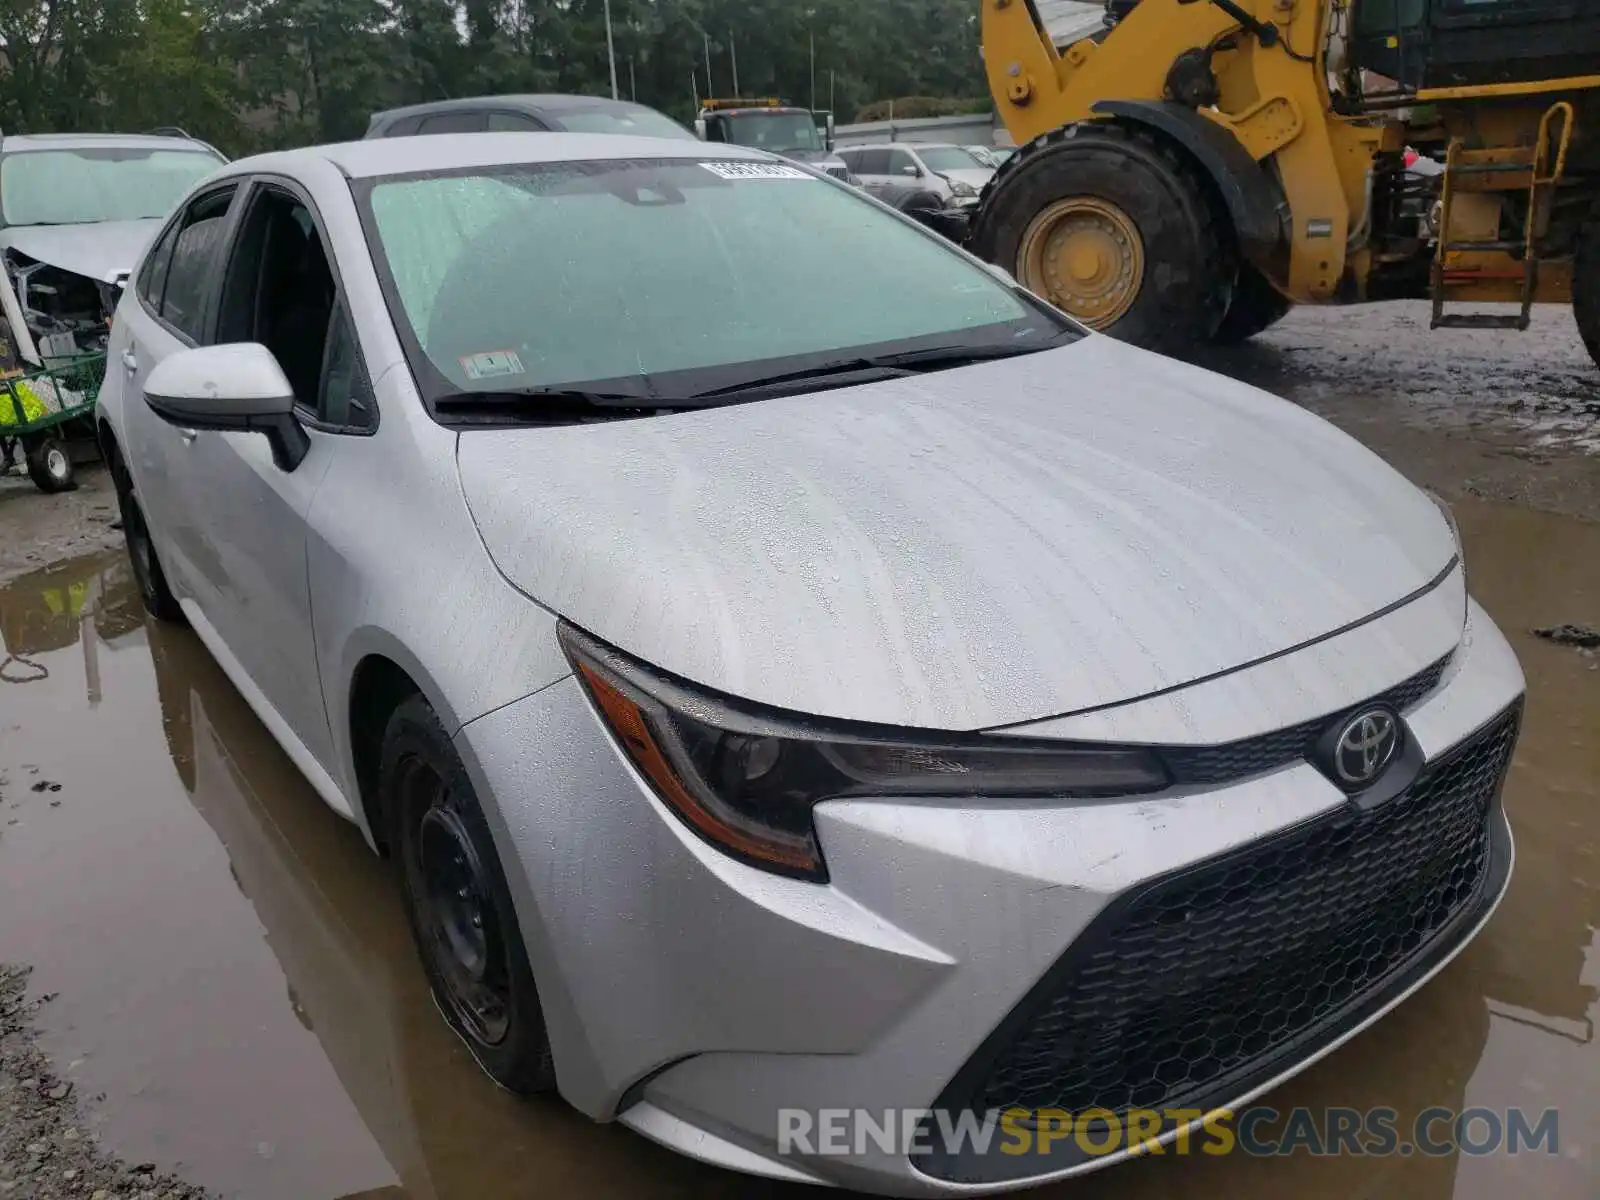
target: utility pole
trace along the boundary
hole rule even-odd
[[[730,30],[730,51],[733,92],[735,97],[740,96],[737,69],[736,46],[734,41],[732,32]]]
[[[829,111],[836,112],[835,103],[835,92],[836,72],[830,68],[829,77]]]
[[[694,111],[697,115],[700,112],[701,106],[697,82],[697,73],[692,69],[691,72],[691,89],[694,106]]]
[[[708,33],[703,31],[705,64],[707,77],[707,98],[712,97],[715,92],[711,66],[711,53]]]
[[[816,77],[816,63],[814,31],[808,31],[809,37],[810,65],[810,108],[815,113],[817,106]]]
[[[614,47],[610,0],[604,0],[604,16],[612,99],[619,99],[615,54]]]
[[[629,59],[630,99],[636,103],[637,99],[635,65],[635,59],[630,54]]]

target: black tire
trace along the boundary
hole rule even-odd
[[[1600,206],[1596,206],[1578,233],[1573,273],[1573,310],[1581,337],[1593,360],[1600,366]]]
[[[182,610],[167,581],[143,512],[133,491],[131,479],[119,458],[109,458],[124,536],[135,581],[145,611],[159,620],[175,624],[186,623]]]
[[[25,439],[24,448],[27,470],[32,481],[43,493],[52,494],[73,490],[77,487],[74,468],[66,443],[56,432],[45,432]]]
[[[1235,345],[1259,334],[1283,318],[1292,309],[1293,303],[1276,290],[1257,269],[1244,263],[1240,268],[1231,304],[1212,340],[1218,345]]]
[[[527,953],[495,845],[464,766],[432,708],[419,695],[401,703],[389,721],[384,739],[380,772],[380,794],[389,823],[389,843],[400,869],[405,910],[424,970],[439,1010],[482,1068],[498,1084],[520,1095],[547,1092],[556,1086],[552,1054]]]
[[[1049,205],[1074,196],[1092,197],[1112,204],[1132,221],[1143,244],[1143,272],[1130,308],[1101,331],[1133,344],[1166,353],[1185,353],[1212,338],[1228,309],[1237,268],[1231,249],[1232,240],[1214,209],[1207,182],[1180,152],[1153,136],[1117,124],[1096,121],[1066,126],[1018,150],[987,187],[969,245],[979,256],[1006,269],[1026,285],[1028,270],[1019,258],[1029,226]]]

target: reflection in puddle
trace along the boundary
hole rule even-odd
[[[311,792],[189,632],[145,623],[121,557],[96,556],[22,578],[0,591],[0,959],[34,963],[33,989],[60,993],[41,1013],[45,1048],[74,1079],[108,1148],[242,1197],[809,1196],[819,1193],[742,1178],[680,1159],[617,1127],[597,1127],[556,1101],[519,1102],[484,1080],[434,1011],[410,946],[389,870]],[[1531,679],[1527,726],[1507,794],[1518,843],[1517,879],[1498,917],[1471,950],[1398,1012],[1266,1101],[1274,1106],[1392,1106],[1402,1128],[1426,1106],[1561,1108],[1561,1154],[1531,1157],[1250,1160],[1241,1156],[1150,1159],[1032,1195],[1165,1197],[1400,1196],[1422,1200],[1528,1194],[1591,1197],[1600,1193],[1600,1159],[1587,1141],[1600,1116],[1600,1056],[1592,1035],[1600,1007],[1600,796],[1600,674],[1575,652],[1517,635],[1534,625],[1593,618],[1600,609],[1600,527],[1480,504],[1460,508],[1474,589],[1515,641]],[[32,792],[38,780],[60,785],[60,792]]]

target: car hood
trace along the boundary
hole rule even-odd
[[[995,174],[994,169],[985,167],[976,167],[969,169],[961,169],[938,172],[948,180],[958,180],[981,190]]]
[[[10,247],[37,260],[76,274],[106,282],[114,282],[117,277],[130,272],[145,248],[162,226],[162,218],[54,226],[17,226],[0,229],[0,247]]]
[[[926,728],[980,729],[1120,702],[1236,668],[1357,623],[1429,585],[1454,558],[1454,536],[1433,502],[1361,445],[1305,411],[1233,381],[1097,336],[1055,351],[864,386],[707,411],[581,426],[463,433],[457,446],[461,486],[490,554],[512,584],[580,627],[646,662],[723,693],[802,713]]]

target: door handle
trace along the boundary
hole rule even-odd
[[[121,356],[122,363],[126,371],[130,374],[136,373],[138,369],[138,361],[137,357],[132,350],[125,350]]]

